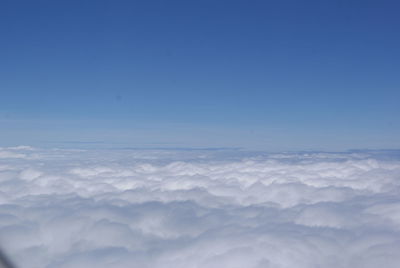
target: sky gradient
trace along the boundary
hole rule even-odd
[[[400,148],[400,68],[399,1],[36,1],[22,1],[3,1],[0,5],[0,146],[25,144],[37,146],[81,146],[85,144],[143,147],[239,147],[268,150],[303,150],[388,149]]]

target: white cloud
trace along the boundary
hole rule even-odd
[[[0,148],[0,242],[20,267],[147,267],[151,268],[186,267],[274,268],[299,267],[396,267],[400,260],[400,190],[400,156],[384,152],[328,153],[295,153],[273,154],[220,151],[51,150],[27,147]]]
[[[26,155],[22,153],[17,153],[10,151],[0,151],[0,159],[17,158],[26,158]]]

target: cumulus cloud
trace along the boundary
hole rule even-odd
[[[0,148],[0,243],[20,267],[74,268],[99,267],[183,268],[200,267],[258,268],[321,267],[397,267],[400,259],[400,155],[396,152],[298,153],[267,154],[236,151],[100,150],[47,150],[23,146],[10,148]]]

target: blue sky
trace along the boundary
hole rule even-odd
[[[80,146],[84,144],[109,144],[118,146],[161,147],[239,147],[268,150],[336,150],[366,148],[382,148],[391,149],[400,147],[400,50],[399,1],[100,1],[21,1],[2,1],[0,5],[0,127],[0,145],[29,144],[39,146]]]

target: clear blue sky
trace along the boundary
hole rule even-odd
[[[23,144],[46,146],[64,143],[73,147],[82,144],[117,144],[133,146],[212,147],[240,147],[271,150],[286,150],[313,149],[336,150],[356,148],[400,148],[400,2],[383,0],[303,1],[233,1],[104,1],[100,0],[58,1],[5,0],[0,2],[0,146]]]

